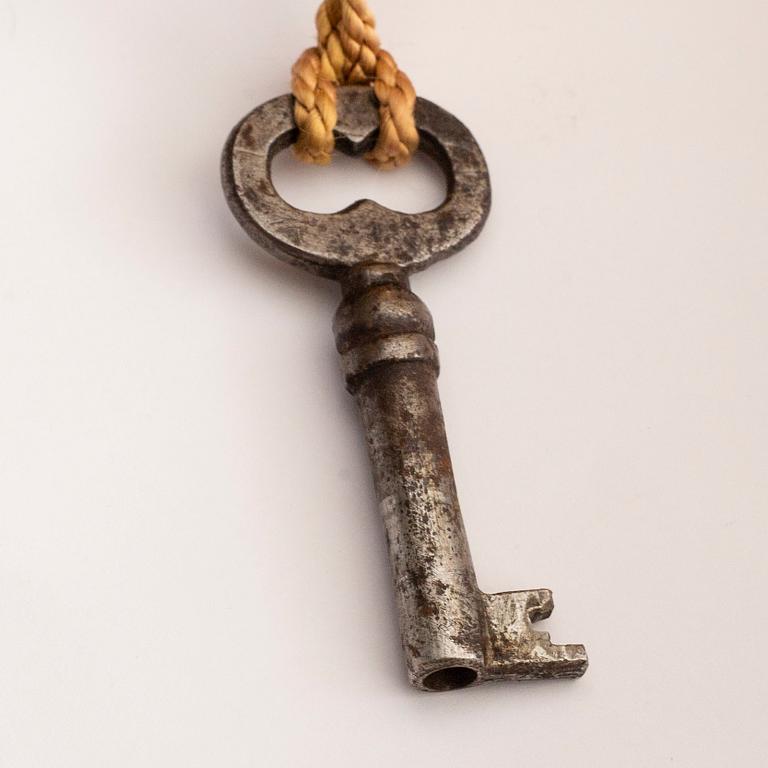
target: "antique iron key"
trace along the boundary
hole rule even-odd
[[[273,255],[340,283],[343,297],[335,318],[334,331],[348,390],[356,397],[366,431],[377,496],[386,530],[409,680],[422,690],[443,691],[497,679],[575,678],[585,673],[588,661],[583,645],[552,645],[548,633],[533,630],[532,623],[549,616],[554,606],[549,589],[485,594],[478,588],[460,511],[437,388],[438,356],[430,312],[409,289],[408,275],[461,249],[478,235],[490,210],[490,182],[483,154],[468,129],[451,114],[421,98],[415,111],[423,148],[439,163],[448,181],[447,199],[435,210],[418,214],[402,214],[365,199],[334,215],[297,211],[278,196],[269,172],[273,157],[296,139],[291,96],[281,96],[254,110],[234,129],[224,149],[222,171],[224,189],[232,211],[251,237]],[[351,155],[360,155],[372,145],[379,120],[371,88],[357,85],[338,89],[337,147]]]

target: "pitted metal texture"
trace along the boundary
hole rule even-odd
[[[339,278],[348,267],[367,262],[392,264],[412,273],[461,249],[477,236],[490,210],[490,181],[483,153],[467,128],[451,114],[425,99],[417,99],[416,115],[421,137],[421,148],[439,164],[447,179],[447,197],[436,209],[412,215],[388,209],[371,200],[357,201],[343,211],[327,215],[298,210],[281,198],[273,186],[270,169],[272,158],[296,139],[291,96],[285,94],[253,110],[233,131],[224,150],[222,169],[223,184],[230,208],[250,236],[272,254],[326,277]],[[350,155],[361,155],[373,146],[378,128],[378,111],[371,88],[351,85],[338,90],[337,148]]]

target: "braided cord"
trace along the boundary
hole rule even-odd
[[[336,85],[372,83],[379,105],[380,131],[376,146],[367,154],[367,159],[378,168],[387,169],[401,166],[408,163],[420,143],[414,115],[416,97],[413,85],[405,73],[399,70],[392,56],[381,48],[373,16],[365,0],[323,0],[316,16],[318,44],[301,55],[292,68],[292,91],[294,98],[294,113],[300,136],[293,148],[297,156],[308,163],[329,164],[334,146],[334,129],[337,121],[336,102]]]

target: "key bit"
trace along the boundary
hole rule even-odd
[[[291,97],[286,94],[258,107],[235,127],[225,147],[222,162],[223,187],[232,212],[251,237],[271,254],[341,284],[342,300],[334,319],[334,331],[348,390],[355,396],[365,426],[377,497],[386,532],[408,673],[411,683],[422,690],[445,691],[499,679],[579,678],[589,664],[583,645],[552,645],[548,633],[534,630],[532,624],[549,616],[553,609],[552,593],[546,589],[486,594],[478,588],[459,506],[437,386],[439,363],[431,314],[409,288],[408,275],[461,249],[478,235],[490,211],[490,181],[484,157],[474,137],[459,120],[433,103],[419,97],[415,111],[423,149],[440,165],[448,181],[447,199],[436,209],[418,214],[399,213],[366,199],[332,215],[295,210],[276,193],[269,170],[274,156],[296,140]],[[374,144],[378,123],[376,104],[370,87],[341,87],[338,92],[337,148],[350,155],[362,155]]]

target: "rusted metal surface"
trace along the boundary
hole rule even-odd
[[[548,634],[534,630],[531,623],[548,617],[553,610],[552,594],[544,589],[487,595],[478,588],[459,506],[437,387],[439,364],[432,319],[426,307],[409,289],[408,274],[455,252],[477,236],[490,210],[490,183],[484,158],[472,135],[455,117],[423,99],[418,99],[417,118],[424,148],[440,162],[448,180],[448,197],[436,210],[419,214],[402,214],[363,200],[336,214],[307,213],[291,207],[277,195],[270,177],[271,158],[295,138],[290,97],[284,95],[258,108],[235,128],[224,150],[222,172],[225,194],[236,217],[254,239],[272,254],[341,283],[342,299],[333,324],[348,390],[356,397],[366,432],[377,496],[386,531],[410,683],[423,690],[444,691],[501,679],[575,678],[586,672],[587,658],[583,645],[552,645]],[[339,89],[339,139],[336,145],[350,154],[361,154],[373,143],[378,118],[369,88]]]
[[[336,214],[320,214],[297,210],[279,197],[271,181],[270,166],[273,157],[297,138],[292,113],[292,98],[285,94],[257,108],[234,129],[225,148],[223,169],[225,193],[235,216],[253,239],[274,255],[327,277],[342,279],[347,268],[363,263],[394,263],[412,273],[461,249],[478,234],[490,210],[490,184],[482,153],[466,127],[446,111],[424,99],[418,99],[416,113],[421,135],[421,148],[436,160],[448,178],[448,197],[437,209],[415,215],[393,211],[369,200],[359,201]],[[374,145],[379,117],[370,87],[340,87],[338,101],[337,148],[351,155],[362,154]]]

